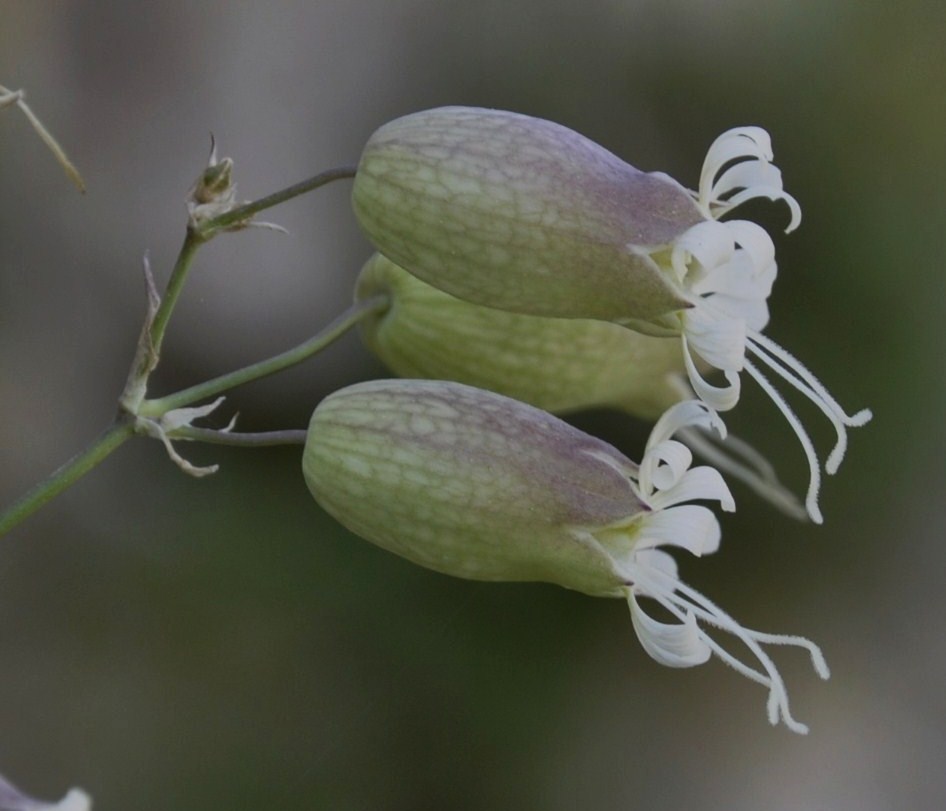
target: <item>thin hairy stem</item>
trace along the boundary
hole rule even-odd
[[[227,445],[241,447],[266,447],[286,445],[300,445],[305,443],[307,432],[300,429],[284,430],[265,432],[234,432],[200,428],[189,426],[175,431],[174,440],[196,441],[211,444]]]
[[[9,105],[16,105],[27,119],[37,134],[51,152],[64,171],[80,192],[85,193],[85,185],[81,175],[58,142],[47,129],[24,100],[25,95],[23,91],[12,91],[0,84],[0,108]]]
[[[133,435],[134,429],[131,420],[119,419],[107,429],[89,446],[59,468],[46,479],[35,486],[7,509],[0,514],[0,536],[4,535],[78,480],[95,467]]]
[[[189,231],[186,236],[178,255],[164,294],[150,327],[150,341],[153,353],[159,357],[165,335],[170,318],[182,291],[197,251],[203,240],[197,235]]]

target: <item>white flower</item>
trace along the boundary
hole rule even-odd
[[[808,728],[791,717],[785,684],[763,645],[792,645],[807,649],[817,674],[827,679],[830,671],[818,646],[803,637],[763,633],[745,628],[707,598],[679,580],[675,560],[659,547],[680,547],[697,556],[713,553],[719,546],[720,530],[716,518],[707,507],[682,503],[697,500],[717,500],[727,512],[735,509],[730,493],[717,471],[707,467],[690,468],[692,457],[688,448],[670,437],[685,426],[699,425],[725,432],[721,420],[702,403],[690,401],[673,406],[654,427],[638,472],[637,488],[640,499],[655,511],[639,520],[635,540],[618,566],[627,574],[627,595],[634,628],[643,647],[659,663],[673,667],[689,667],[702,664],[714,654],[742,674],[769,689],[767,712],[771,723],[782,721],[793,731],[804,734]],[[749,666],[728,651],[707,632],[706,626],[727,632],[741,641],[755,658],[759,668]],[[652,599],[678,620],[675,624],[654,619],[642,608],[640,597]]]
[[[703,663],[714,654],[769,690],[769,718],[802,733],[806,729],[791,717],[784,684],[762,644],[789,644],[807,648],[820,675],[828,673],[819,649],[807,640],[746,630],[714,604],[678,579],[675,563],[663,547],[677,547],[699,556],[717,551],[721,530],[712,510],[693,501],[715,501],[731,512],[734,501],[720,474],[711,467],[691,467],[692,453],[672,435],[693,426],[725,431],[718,414],[695,399],[672,406],[656,423],[639,466],[613,447],[540,410],[498,394],[447,381],[383,380],[349,386],[325,398],[312,415],[303,460],[303,473],[314,498],[346,527],[369,541],[428,568],[467,579],[550,582],[594,596],[626,599],[637,635],[648,654],[663,665],[686,667]],[[706,629],[716,628],[733,635],[748,647],[760,667],[749,667],[715,640]],[[645,612],[641,599],[656,600],[678,623],[660,622]]]
[[[847,427],[863,426],[872,416],[868,409],[849,416],[820,382],[800,361],[762,333],[769,319],[767,301],[777,274],[774,246],[768,234],[756,224],[741,220],[719,222],[715,220],[748,200],[759,197],[786,201],[792,215],[786,231],[792,231],[800,222],[800,208],[794,198],[782,189],[781,173],[770,162],[772,156],[768,133],[757,127],[732,129],[718,138],[710,148],[700,177],[699,192],[693,195],[701,211],[710,219],[693,226],[673,242],[670,264],[677,283],[686,290],[692,307],[677,313],[688,377],[695,391],[704,402],[721,411],[733,408],[740,397],[740,374],[744,369],[762,388],[787,419],[805,451],[811,475],[805,504],[813,521],[823,522],[817,501],[822,468],[814,445],[797,416],[754,361],[766,367],[810,400],[828,417],[835,429],[837,440],[825,464],[826,473],[836,474],[847,448]],[[720,387],[707,382],[694,360],[693,354],[724,375],[727,385]]]
[[[727,410],[739,401],[741,371],[749,372],[782,412],[802,444],[811,472],[805,508],[816,523],[822,520],[817,501],[822,466],[808,433],[760,368],[765,367],[815,403],[834,425],[838,439],[823,468],[830,474],[836,472],[846,450],[847,428],[869,421],[869,410],[849,416],[802,364],[761,333],[768,321],[767,300],[777,273],[772,242],[763,229],[747,221],[718,221],[744,202],[759,197],[785,202],[790,210],[789,231],[801,222],[799,204],[784,190],[765,130],[747,126],[726,132],[710,147],[696,192],[691,192],[663,173],[639,171],[599,145],[558,124],[504,111],[449,107],[409,115],[384,125],[368,140],[356,173],[352,196],[357,219],[380,254],[441,291],[476,304],[520,314],[604,320],[657,337],[681,337],[688,376],[698,396],[716,410]],[[696,360],[724,374],[725,386],[710,385]]]

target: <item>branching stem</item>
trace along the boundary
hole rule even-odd
[[[316,335],[293,349],[271,358],[155,401],[145,399],[149,377],[157,365],[170,318],[180,296],[199,247],[220,231],[250,223],[255,214],[336,180],[354,176],[355,167],[342,167],[324,172],[263,198],[232,209],[200,223],[191,223],[173,268],[163,298],[157,295],[146,258],[145,272],[148,294],[148,310],[137,349],[120,402],[120,412],[114,423],[86,448],[0,513],[0,536],[5,534],[85,475],[136,433],[152,435],[141,426],[154,424],[171,411],[296,365],[325,348],[366,316],[388,306],[387,296],[379,296],[355,304]],[[305,442],[305,432],[297,430],[251,434],[238,434],[179,425],[172,433],[176,439],[251,447]],[[61,150],[22,102],[22,93],[13,93],[0,85],[0,106],[18,104],[67,170],[71,167]],[[81,186],[81,180],[73,170],[70,175]]]
[[[143,401],[137,413],[144,417],[158,417],[173,409],[181,408],[215,396],[241,385],[277,373],[300,363],[327,347],[369,314],[378,312],[390,305],[387,295],[379,295],[353,304],[350,308],[313,337],[286,352],[159,399]]]

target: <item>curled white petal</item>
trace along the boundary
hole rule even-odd
[[[36,799],[24,793],[6,779],[0,775],[0,811],[90,811],[92,804],[89,795],[80,789],[74,787],[59,802],[47,802]]]
[[[785,231],[790,232],[801,223],[801,209],[796,199],[784,190],[781,172],[770,163],[773,157],[770,137],[764,129],[757,127],[741,127],[727,131],[717,138],[708,151],[701,173],[698,192],[695,196],[697,204],[707,217],[717,219],[748,200],[761,197],[775,201],[782,200],[790,207],[790,221]]]
[[[697,505],[683,505],[661,510],[647,519],[646,527],[641,533],[641,538],[635,548],[641,550],[661,546],[674,546],[682,548],[698,557],[713,553],[718,550],[721,537],[721,533],[718,521],[710,509]]]
[[[643,493],[649,494],[656,490],[663,490],[673,487],[680,479],[688,469],[692,461],[692,454],[686,446],[672,440],[666,440],[648,448],[641,465],[639,475]]]
[[[716,430],[720,437],[726,437],[725,425],[716,413],[704,403],[694,400],[686,400],[676,404],[665,412],[652,429],[637,475],[638,486],[641,496],[655,511],[691,500],[718,500],[729,510],[732,505],[732,497],[721,477],[709,468],[690,469],[692,454],[686,446],[670,437],[690,425]]]
[[[652,510],[636,522],[635,551],[666,545],[684,548],[696,555],[709,554],[719,546],[719,525],[709,508],[685,503],[700,500],[718,501],[727,512],[736,509],[731,493],[719,472],[706,466],[691,469],[692,454],[686,446],[670,437],[676,432],[692,426],[716,429],[721,437],[725,437],[725,427],[719,417],[705,404],[691,399],[676,404],[661,417],[654,427],[636,476],[639,495]]]
[[[709,500],[719,502],[724,511],[731,512],[735,510],[735,502],[727,485],[717,470],[707,466],[701,466],[688,471],[673,488],[655,493],[648,501],[654,509],[664,509],[692,500]]]
[[[737,372],[731,371],[725,371],[724,376],[727,382],[726,386],[715,386],[707,382],[697,367],[692,357],[687,337],[684,333],[682,340],[682,347],[685,366],[690,384],[699,398],[716,411],[724,411],[732,409],[738,402],[741,390],[740,379]]]
[[[639,641],[646,652],[657,662],[666,666],[680,668],[698,666],[708,661],[712,654],[710,647],[706,644],[693,615],[688,615],[682,623],[664,623],[653,618],[642,609],[633,592],[629,598],[633,626]]]
[[[645,452],[650,450],[653,446],[670,438],[683,427],[693,426],[716,430],[720,437],[726,437],[726,427],[720,417],[704,403],[691,398],[680,401],[665,411],[658,420],[651,431],[646,447]]]
[[[726,264],[731,260],[736,247],[731,231],[726,224],[708,220],[694,225],[682,234],[674,241],[671,253],[671,264],[680,282],[690,289],[708,271]]]

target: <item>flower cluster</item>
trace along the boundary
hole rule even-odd
[[[736,509],[719,470],[739,477],[786,511],[822,522],[818,499],[822,463],[803,425],[759,367],[765,367],[816,404],[835,427],[838,440],[822,469],[835,473],[845,452],[848,427],[865,424],[871,413],[847,414],[807,368],[762,333],[769,319],[767,303],[777,271],[772,238],[754,222],[721,219],[747,200],[762,197],[788,205],[790,232],[801,220],[799,204],[784,190],[766,132],[753,126],[730,130],[711,145],[696,192],[662,174],[641,172],[586,138],[558,124],[503,111],[450,107],[410,115],[383,126],[368,140],[355,176],[353,203],[358,220],[377,251],[359,275],[355,298],[366,300],[384,293],[390,305],[361,324],[366,342],[402,379],[358,384],[332,394],[314,410],[302,466],[311,493],[327,511],[359,536],[428,568],[467,579],[551,582],[595,596],[625,598],[637,637],[648,654],[663,665],[688,668],[716,656],[768,690],[768,719],[805,733],[790,713],[786,689],[764,645],[785,644],[805,648],[822,679],[829,673],[819,649],[805,638],[750,631],[679,578],[670,547],[703,556],[718,549],[721,527],[705,501]],[[742,370],[756,380],[789,422],[809,459],[810,480],[803,506],[784,488],[760,453],[727,435],[719,414],[738,404]],[[611,446],[552,416],[592,406],[617,407],[655,424],[639,465]],[[716,639],[721,631],[740,641],[755,663],[748,663]],[[660,605],[669,622],[647,613],[647,601]],[[692,448],[715,466],[693,466]]]
[[[815,403],[834,425],[838,440],[823,469],[836,473],[847,446],[846,428],[868,422],[869,410],[849,416],[804,365],[761,332],[768,322],[767,300],[777,273],[771,237],[753,222],[717,219],[757,196],[786,202],[790,210],[789,231],[800,223],[799,204],[783,190],[766,132],[753,126],[731,130],[713,142],[704,164],[697,192],[689,191],[663,173],[642,173],[595,143],[560,125],[509,112],[450,107],[405,116],[382,127],[366,143],[356,176],[352,200],[359,222],[379,252],[428,284],[468,302],[516,313],[609,321],[648,335],[677,337],[686,374],[697,396],[717,411],[729,410],[738,403],[742,370],[755,379],[788,420],[805,451],[811,474],[805,503],[812,521],[822,522],[818,499],[822,466],[810,438],[798,418],[755,363],[762,364]],[[726,385],[713,385],[703,376],[706,369],[722,371]]]

